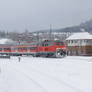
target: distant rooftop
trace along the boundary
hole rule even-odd
[[[86,32],[78,32],[80,33],[75,33],[71,35],[71,36],[66,39],[67,40],[71,40],[84,39],[92,39],[92,35],[90,33]]]

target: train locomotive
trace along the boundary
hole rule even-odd
[[[64,42],[60,41],[50,41],[46,40],[42,42],[31,43],[27,43],[21,44],[23,43],[11,44],[1,44],[0,47],[0,54],[3,55],[20,56],[19,55],[23,56],[21,55],[32,55],[34,57],[62,57],[66,56],[66,46]]]

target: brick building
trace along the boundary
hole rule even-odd
[[[83,55],[88,56],[92,56],[92,35],[90,33],[86,32],[79,32],[81,33],[76,33],[72,35],[68,38],[66,39],[67,47],[68,55],[82,56],[85,56]]]

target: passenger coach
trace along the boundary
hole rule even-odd
[[[61,57],[66,55],[66,46],[64,42],[58,41],[52,41],[44,40],[46,41],[35,43],[30,43],[20,44],[22,43],[18,44],[14,45],[16,44],[1,44],[0,47],[0,54],[2,54],[5,55],[3,54],[10,55],[18,55],[16,56],[21,55],[31,55],[35,57]]]

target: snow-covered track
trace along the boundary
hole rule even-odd
[[[49,83],[51,81],[52,82],[53,81],[55,87],[57,83],[58,86],[59,85],[63,90],[62,86],[63,87],[67,89],[71,90],[71,92],[83,92],[83,91],[76,87],[68,83],[63,80],[56,78],[56,77],[45,73],[33,68],[33,67],[28,64],[26,64],[26,63],[22,65],[20,69],[20,66],[15,67],[17,66],[13,66],[13,68],[20,72],[20,73],[31,80],[37,85],[45,91],[43,92],[50,92],[46,90],[48,90],[48,87],[47,89],[45,85],[45,87],[41,85],[44,85],[40,83],[42,82],[39,81],[39,80],[40,77],[40,80],[44,78],[45,80],[49,80]],[[31,76],[35,76],[35,78],[36,76],[35,80],[34,77]],[[53,87],[53,85],[50,86]],[[38,78],[38,80],[36,79],[37,78]],[[32,70],[30,70],[30,69],[31,69]],[[29,73],[30,72],[30,75]],[[44,83],[44,80],[43,81]]]
[[[49,92],[39,83],[29,74],[21,67],[21,70],[20,67],[17,66],[17,67],[13,65],[14,66],[9,65],[11,68],[12,69],[14,70],[19,74],[26,78],[31,82],[29,83],[33,83],[41,89],[42,89],[42,92]]]

